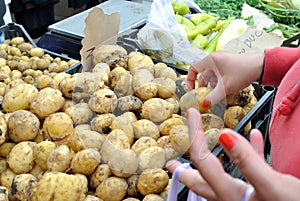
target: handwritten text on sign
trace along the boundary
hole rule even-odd
[[[267,33],[263,30],[259,30],[255,28],[251,27],[246,30],[241,36],[230,41],[225,45],[223,49],[229,51],[238,53],[242,54],[247,53],[263,53],[266,48],[268,48],[277,47],[281,45],[284,39],[271,33]]]

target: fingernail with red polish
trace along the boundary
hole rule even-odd
[[[203,101],[202,104],[203,109],[204,108],[208,108],[209,107],[209,103],[208,105],[207,103]]]
[[[224,147],[229,150],[232,149],[232,148],[234,145],[237,139],[236,137],[229,133],[221,133],[219,137],[219,140],[223,147]]]

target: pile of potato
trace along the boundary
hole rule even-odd
[[[94,50],[93,57],[93,66],[90,72],[79,72],[72,75],[62,72],[51,75],[45,74],[45,80],[52,79],[53,82],[43,82],[43,88],[35,84],[30,84],[20,77],[6,84],[3,88],[3,110],[0,116],[0,182],[3,189],[0,193],[4,200],[23,200],[46,201],[54,200],[117,201],[159,201],[165,199],[170,189],[170,176],[164,168],[166,161],[176,157],[188,154],[189,143],[188,132],[184,111],[189,107],[196,107],[201,111],[211,150],[217,144],[218,130],[226,126],[222,117],[214,114],[212,108],[206,110],[201,107],[201,101],[210,89],[202,87],[188,92],[185,89],[184,79],[164,63],[158,63],[154,64],[150,57],[139,52],[128,52],[122,47],[115,45],[103,45]],[[241,99],[242,93],[233,97],[234,100]],[[252,98],[246,100],[248,108]],[[0,68],[8,65],[8,60]]]
[[[13,80],[21,79],[27,83],[34,85],[39,89],[43,88],[46,83],[51,82],[54,86],[55,84],[52,78],[58,73],[62,72],[66,70],[80,61],[71,59],[68,61],[63,60],[59,57],[54,57],[47,53],[41,48],[35,47],[30,43],[25,41],[23,37],[13,37],[15,38],[3,40],[0,46],[0,89],[0,97],[3,97],[4,93],[3,88]]]

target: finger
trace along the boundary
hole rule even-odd
[[[224,86],[221,82],[222,81],[218,81],[216,86],[212,90],[203,100],[203,101],[209,105],[213,106],[214,105],[218,103],[224,98],[225,98],[226,94],[226,92]]]
[[[270,185],[271,180],[269,179],[273,177],[273,172],[270,166],[268,166],[260,155],[256,151],[247,140],[246,138],[232,130],[227,129],[223,130],[219,136],[219,141],[228,155],[231,159],[237,166],[242,174],[246,177],[249,182],[254,185],[255,189],[261,193],[266,193],[262,190],[266,186]]]
[[[195,88],[195,80],[197,79],[198,71],[193,67],[195,66],[191,65],[188,72],[187,79],[187,88],[190,90]]]
[[[205,139],[205,135],[202,128],[202,124],[201,117],[199,111],[191,107],[188,111],[188,123],[190,139],[191,146],[190,149],[190,153],[191,159],[196,168],[197,168],[204,179],[217,195],[228,195],[229,197],[230,191],[230,184],[233,182],[231,177],[225,172],[222,165],[218,159],[211,153],[207,146]]]
[[[264,159],[264,142],[263,137],[260,131],[256,129],[252,129],[254,130],[251,130],[250,135],[250,143],[256,152]]]
[[[213,77],[214,78],[216,79],[215,76],[214,72],[209,70],[208,71],[204,71],[204,72],[200,74],[198,81],[199,87],[205,87],[209,84]]]
[[[208,184],[206,182],[201,176],[197,170],[193,169],[189,169],[184,171],[179,175],[179,181],[184,184],[187,188],[191,190],[195,193],[206,198],[210,200],[214,200],[216,199],[216,195],[215,194]],[[172,173],[174,173],[175,169],[181,165],[183,164],[176,160],[171,160],[173,161],[168,161],[166,165],[166,169]]]

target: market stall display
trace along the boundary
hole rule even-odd
[[[36,88],[36,85],[16,81],[10,84],[11,89],[4,94],[4,98],[21,86],[32,86],[35,92],[33,97],[21,99],[30,102],[22,110],[18,108],[7,110],[3,106],[3,127],[2,132],[8,135],[0,147],[9,149],[3,156],[9,160],[5,169],[1,174],[1,178],[11,178],[6,182],[1,183],[8,189],[10,199],[14,196],[10,189],[12,182],[18,182],[13,178],[20,174],[30,175],[35,178],[33,196],[38,199],[47,200],[47,195],[43,196],[44,186],[53,179],[79,180],[78,186],[73,189],[81,188],[80,194],[76,194],[78,199],[86,195],[86,189],[94,192],[96,197],[107,200],[106,196],[111,194],[117,200],[133,197],[140,200],[153,196],[158,196],[165,191],[169,182],[169,177],[163,168],[167,159],[185,155],[188,159],[188,149],[189,143],[185,118],[181,114],[180,98],[184,97],[177,93],[176,80],[184,80],[180,74],[162,62],[155,63],[149,56],[137,52],[137,48],[123,42],[127,40],[118,40],[119,45],[124,44],[126,54],[116,58],[109,64],[100,61],[91,72],[80,72],[79,69],[72,75],[65,72],[56,73],[58,85],[50,85],[44,88]],[[40,128],[34,130],[34,132],[20,138],[15,133],[19,127],[13,123],[21,116],[26,116],[26,124],[37,126],[40,122]],[[28,158],[23,165],[19,165],[18,152],[23,149],[32,150],[22,157]],[[207,134],[212,136],[212,151],[217,146],[215,133],[210,130]],[[150,85],[153,89],[150,93],[142,87],[148,78]],[[161,177],[161,185],[157,185],[150,181],[157,176]],[[47,193],[60,197],[62,192],[53,189]],[[124,83],[123,79],[127,80],[126,89],[120,90],[117,84]],[[107,172],[105,178],[99,178],[98,170]],[[113,45],[113,49],[118,51],[122,46]],[[40,174],[44,171],[49,172],[40,178]],[[134,184],[128,182],[137,177]],[[86,166],[78,161],[87,161]],[[139,76],[147,74],[141,81]],[[146,65],[138,65],[139,61],[146,61],[140,63]],[[16,93],[17,97],[23,93]],[[145,188],[146,184],[152,188]],[[74,177],[81,174],[80,178]],[[132,188],[136,189],[134,194]],[[117,184],[113,188],[112,184]],[[217,154],[221,155],[222,151]],[[165,198],[166,194],[161,199]]]

